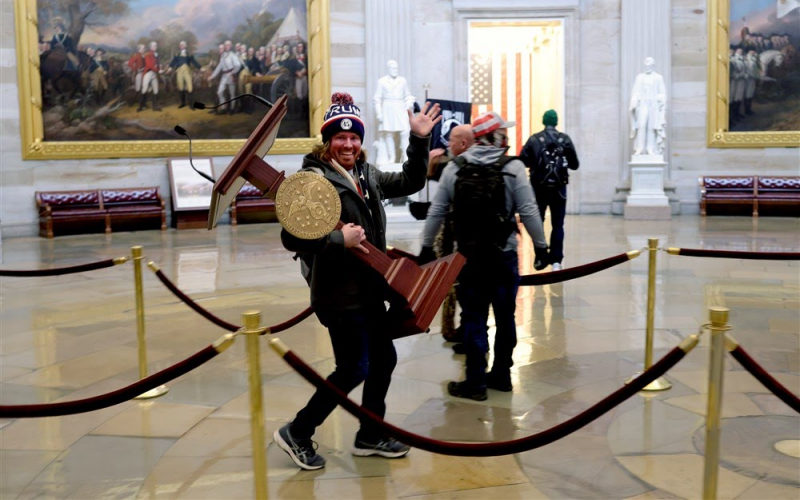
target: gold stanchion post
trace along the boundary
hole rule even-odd
[[[135,299],[137,331],[139,379],[144,379],[148,375],[147,364],[147,357],[145,331],[145,319],[143,289],[142,272],[143,248],[139,245],[131,247],[134,272]],[[148,399],[161,396],[168,392],[168,388],[164,385],[161,385],[136,397],[135,399]]]
[[[647,300],[646,323],[645,355],[644,366],[645,371],[652,366],[655,307],[656,271],[656,255],[658,248],[658,238],[649,238],[648,241],[648,279]],[[642,391],[660,391],[670,389],[673,385],[663,376],[656,379],[642,389]],[[625,382],[628,383],[640,374],[636,374]]]
[[[719,463],[720,435],[720,427],[724,369],[725,341],[725,332],[730,329],[728,325],[729,309],[724,307],[711,307],[709,313],[711,322],[710,329],[711,336],[709,361],[708,394],[706,416],[703,499],[708,500],[716,498],[717,494]]]
[[[263,330],[260,326],[260,313],[256,311],[243,312],[244,333],[246,337],[246,346],[248,362],[248,374],[250,398],[251,422],[251,438],[253,458],[253,468],[255,495],[256,499],[267,499],[267,464],[266,451],[264,445],[265,438],[260,361],[259,352],[259,345],[260,335]]]

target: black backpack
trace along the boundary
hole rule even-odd
[[[517,230],[516,219],[506,210],[505,177],[514,175],[502,172],[504,164],[516,158],[503,156],[496,163],[489,165],[467,163],[463,157],[458,157],[454,160],[459,167],[455,181],[452,213],[454,233],[459,252],[468,258],[493,259],[499,258],[510,234]]]
[[[554,135],[547,134],[544,132],[536,135],[541,147],[537,165],[533,172],[532,180],[535,185],[545,187],[558,188],[568,183],[568,161],[566,157],[564,137],[560,134]]]

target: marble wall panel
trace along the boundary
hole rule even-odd
[[[354,13],[359,14],[363,14],[364,8],[364,0],[334,0],[330,2],[331,6],[331,13],[338,12]]]
[[[453,31],[451,22],[438,22],[424,21],[414,27],[413,53],[415,57],[414,79],[409,84],[411,93],[417,97],[417,101],[422,103],[425,93],[425,85],[428,85],[428,94],[430,98],[449,99],[455,99],[455,86],[460,84],[455,81],[452,50],[453,44]]]
[[[331,57],[331,63],[332,73],[331,77],[332,91],[335,91],[341,87],[365,87],[365,60],[362,58]]]
[[[673,80],[692,81],[704,81],[707,70],[705,65],[699,66],[677,66],[673,65],[672,72]]]
[[[682,127],[686,126],[703,127],[705,126],[706,115],[704,111],[700,109],[689,109],[685,111],[678,111],[673,108],[672,116],[674,123],[680,123]]]
[[[0,25],[2,25],[2,29],[0,31],[0,45],[4,48],[13,48],[15,45],[14,9],[14,2],[7,0],[3,0],[0,4]]]
[[[419,3],[414,5],[413,14],[415,23],[430,23],[434,24],[441,23],[446,23],[450,24],[452,21],[452,12],[453,2],[450,0],[431,0]]]
[[[604,20],[613,19],[620,20],[620,0],[585,0],[581,2],[580,11],[581,19],[582,21],[591,20]]]
[[[333,45],[331,47],[331,57],[334,58],[338,57],[359,58],[365,58],[365,47],[363,43],[345,43]]]
[[[601,20],[581,20],[580,24],[581,28],[580,58],[581,64],[581,85],[604,84],[618,84],[619,80],[620,20],[606,19]]]
[[[346,12],[332,11],[330,17],[330,38],[333,44],[334,39],[337,43],[354,44],[363,44],[365,39],[364,16],[363,12],[354,12],[350,11]]]

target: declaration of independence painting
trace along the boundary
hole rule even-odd
[[[244,139],[256,126],[268,108],[254,98],[246,97],[213,109],[208,109],[241,94],[252,93],[272,102],[285,93],[289,95],[289,111],[280,128],[280,138],[302,138],[310,136],[307,61],[307,6],[304,0],[39,0],[37,5],[44,141],[145,141],[177,139],[173,128],[178,124],[190,131],[193,139]],[[196,109],[195,103],[205,104],[205,109]]]
[[[729,130],[733,132],[771,132],[800,130],[800,0],[730,0],[729,7],[730,22],[729,37]]]

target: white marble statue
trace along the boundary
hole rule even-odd
[[[629,109],[631,116],[631,132],[630,137],[634,140],[633,149],[633,156],[647,155],[663,157],[666,134],[665,122],[666,100],[666,92],[663,77],[658,73],[654,71],[654,60],[651,56],[644,60],[645,71],[637,75],[632,89]]]
[[[387,63],[388,74],[379,79],[374,98],[376,116],[379,123],[378,132],[378,152],[376,161],[378,165],[406,161],[405,150],[408,144],[410,128],[408,115],[407,111],[413,109],[415,98],[410,92],[406,80],[398,74],[398,65],[396,61],[390,59]]]

